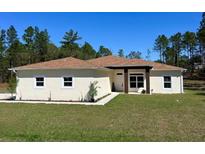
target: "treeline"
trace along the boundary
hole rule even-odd
[[[58,47],[53,43],[51,42],[49,34],[47,29],[41,30],[37,27],[30,26],[26,28],[23,35],[19,38],[17,31],[14,26],[11,25],[7,30],[1,29],[0,32],[0,82],[7,82],[12,72],[8,71],[9,68],[15,67],[23,65],[46,61],[61,58],[72,56],[73,57],[86,60],[88,59],[100,57],[110,55],[112,55],[112,51],[108,48],[101,45],[97,51],[92,47],[93,46],[86,41],[83,45],[79,45],[78,40],[82,39],[77,32],[72,29],[65,33],[62,39],[60,47]],[[142,53],[138,52],[132,51],[125,57],[132,58],[140,58]],[[123,49],[119,49],[119,56],[124,57],[124,53]]]
[[[202,64],[204,59],[205,49],[205,13],[203,13],[199,28],[198,28],[197,32],[192,32],[188,31],[184,33],[183,34],[179,32],[169,37],[169,38],[164,35],[160,35],[156,38],[154,48],[155,51],[159,52],[160,57],[159,62],[171,65],[179,66],[187,69],[187,71],[193,72],[195,68],[194,67],[195,64]]]
[[[81,39],[77,32],[71,30],[65,33],[64,37],[62,39],[60,48],[51,42],[47,29],[41,30],[37,27],[28,26],[25,30],[21,40],[20,39],[14,26],[10,26],[7,30],[1,29],[0,32],[0,82],[7,82],[10,75],[8,68],[10,68],[28,64],[61,58],[71,56],[82,59],[88,59],[103,56],[110,55],[112,54],[111,50],[103,46],[100,46],[98,51],[96,52],[90,44],[86,42],[81,46],[76,42]]]
[[[112,51],[108,48],[102,45],[101,45],[97,51],[86,41],[82,46],[77,42],[83,38],[77,32],[72,29],[65,33],[61,41],[60,47],[57,47],[50,39],[47,29],[42,30],[37,27],[30,26],[26,28],[23,35],[19,37],[19,36],[14,26],[10,26],[7,30],[0,29],[0,82],[7,82],[11,74],[8,68],[10,68],[28,64],[61,58],[72,56],[77,58],[86,60],[89,59],[103,56],[112,55]],[[205,13],[203,13],[201,22],[197,32],[187,32],[183,34],[179,32],[168,38],[164,35],[159,35],[155,41],[154,51],[159,52],[160,57],[159,62],[182,67],[187,68],[189,72],[194,72],[194,64],[197,63],[201,64],[204,56],[203,54],[205,50]],[[142,58],[141,52],[137,51],[132,51],[125,55],[123,49],[118,50],[118,56],[122,57],[133,58]],[[147,54],[146,59],[149,59],[151,51],[149,49]]]

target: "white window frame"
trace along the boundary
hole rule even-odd
[[[144,88],[145,86],[145,79],[144,74],[143,75],[139,75],[135,76],[137,77],[136,79],[137,83],[137,88]],[[143,77],[143,81],[139,81],[138,82],[138,77]],[[138,83],[143,83],[143,87],[138,87]]]
[[[41,89],[45,88],[45,83],[46,85],[45,78],[46,80],[45,76],[35,76],[34,79],[34,88],[38,88]],[[44,79],[43,84],[44,82],[44,86],[37,86],[37,82],[36,78],[43,78]]]
[[[170,75],[164,75],[163,78],[163,89],[172,89],[172,76]],[[165,87],[165,83],[170,83],[171,87],[169,88],[167,88]],[[166,81],[165,82],[164,77],[170,77],[170,81]]]
[[[142,76],[143,78],[143,87],[139,87],[141,88],[145,88],[146,81],[145,78],[145,73],[143,72],[129,72],[129,81],[128,79],[129,83],[129,87],[130,89],[134,89],[135,88],[131,88],[130,85],[130,76],[136,76],[136,84],[136,88],[138,88],[138,84],[137,83],[138,83],[137,78],[138,76]],[[140,75],[131,75],[133,74],[142,74]]]
[[[74,77],[72,76],[62,76],[62,88],[69,89],[75,88],[74,87]],[[72,86],[64,86],[64,78],[72,78]],[[66,81],[69,82],[71,81]]]
[[[129,78],[129,87],[133,89],[133,88],[137,88],[137,76],[130,75]],[[131,77],[135,77],[136,81],[131,81],[130,79]],[[136,87],[131,87],[131,83],[135,83],[136,85]]]

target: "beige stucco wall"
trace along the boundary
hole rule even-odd
[[[22,100],[50,100],[48,99],[54,100],[77,101],[86,100],[88,91],[89,91],[89,87],[90,83],[94,81],[98,81],[98,86],[101,88],[98,88],[98,94],[96,98],[97,99],[111,93],[112,83],[117,84],[116,77],[116,73],[120,72],[123,73],[122,78],[122,82],[124,85],[124,71],[122,70],[104,71],[106,70],[35,70],[23,71],[17,71],[18,82],[17,91],[17,100],[21,99]],[[150,88],[153,93],[183,93],[183,78],[180,71],[155,71],[151,70],[150,77]],[[73,76],[73,84],[74,84],[73,88],[63,88],[62,83],[62,76]],[[45,88],[35,88],[35,76],[45,76]],[[170,75],[172,82],[172,88],[168,89],[164,88],[163,76]],[[145,73],[145,70],[138,70],[130,69],[127,73]],[[144,80],[144,86],[146,89],[146,80]],[[128,81],[129,83],[129,78]]]
[[[154,71],[152,70],[150,74],[150,88],[153,93],[183,93],[183,77],[181,71]],[[171,76],[171,88],[164,88],[164,80],[163,82],[164,78],[162,77],[166,76],[167,75]]]
[[[181,71],[161,71],[151,70],[150,75],[150,89],[151,89],[153,93],[183,93],[183,77],[181,73]],[[134,90],[130,88],[129,79],[129,74],[134,73],[140,73],[144,74],[144,89],[146,89],[146,83],[145,70],[143,69],[129,69],[128,72],[128,90],[130,91],[134,91]],[[124,70],[122,69],[117,69],[113,71],[113,77],[116,89],[117,90],[122,91],[116,88],[120,86],[117,86],[119,79],[117,76],[117,73],[123,73],[121,82],[124,84]],[[169,75],[171,76],[172,84],[172,88],[168,89],[164,88],[164,83],[163,78],[165,75]],[[123,88],[124,90],[124,87]]]
[[[96,98],[97,99],[111,93],[111,85],[112,81],[110,81],[112,78],[112,73],[107,71],[85,70],[35,70],[23,71],[23,70],[17,72],[18,81],[17,92],[17,99],[28,100],[48,100],[51,96],[51,100],[57,100],[76,101],[80,101],[86,99],[89,88],[90,83],[94,81],[98,81],[98,86],[101,88],[98,88],[98,94]],[[63,88],[62,83],[62,77],[64,76],[73,76],[73,84],[74,84],[73,88]],[[45,78],[45,87],[43,88],[36,88],[35,85],[35,77],[37,76],[44,76]]]

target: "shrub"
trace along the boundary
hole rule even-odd
[[[98,82],[99,81],[93,81],[95,82],[91,82],[89,87],[88,98],[90,102],[94,102],[95,100],[95,96],[97,96],[97,88],[101,88],[97,86]]]
[[[8,89],[7,87],[8,90],[11,94],[11,99],[15,99],[14,98],[13,94],[16,92],[17,82],[16,77],[12,76],[9,80],[8,85]]]

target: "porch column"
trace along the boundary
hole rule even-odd
[[[124,68],[124,92],[127,93],[128,93],[128,68]]]
[[[146,93],[149,94],[150,94],[150,68],[148,66],[146,69]]]

